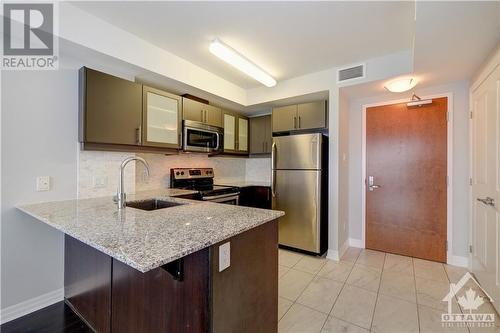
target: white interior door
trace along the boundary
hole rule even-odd
[[[497,67],[480,86],[472,92],[472,105],[473,109],[472,126],[472,174],[473,178],[472,193],[472,223],[471,227],[472,249],[472,269],[482,286],[494,300],[494,305],[499,311],[500,295],[500,174],[499,168],[500,150],[500,113],[499,109],[500,87],[500,67]]]

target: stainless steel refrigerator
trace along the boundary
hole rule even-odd
[[[272,154],[272,185],[273,209],[285,211],[285,216],[279,219],[279,242],[280,246],[316,254],[323,254],[327,249],[327,232],[328,218],[327,214],[328,158],[327,137],[319,133],[304,134],[273,137]]]

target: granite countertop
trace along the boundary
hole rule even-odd
[[[270,181],[257,181],[237,180],[229,180],[222,179],[214,181],[215,184],[220,185],[231,186],[240,187],[261,186],[266,187],[270,187],[271,185]]]
[[[183,205],[152,211],[145,211],[128,207],[119,212],[111,197],[61,201],[21,205],[18,209],[102,252],[142,272],[148,271],[207,247],[282,216],[285,212],[175,198],[174,196],[195,193],[192,191],[166,189],[158,191],[150,191],[128,196],[127,200],[141,200],[155,198],[185,204]]]

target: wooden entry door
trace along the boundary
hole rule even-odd
[[[447,98],[433,99],[432,104],[412,107],[407,107],[406,103],[366,108],[366,248],[441,262],[446,262],[447,217]]]
[[[494,300],[493,305],[500,311],[499,303],[500,299],[500,209],[499,205],[500,199],[500,121],[500,65],[472,92],[472,171],[472,212],[471,235],[472,250],[471,257],[472,270],[485,290]]]

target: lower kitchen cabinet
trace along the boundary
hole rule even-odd
[[[266,186],[249,186],[240,188],[240,192],[239,205],[243,206],[259,208],[266,209],[272,209],[272,199],[271,188]]]

